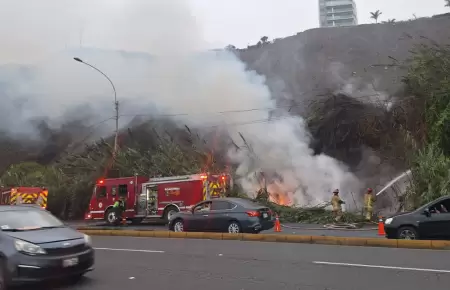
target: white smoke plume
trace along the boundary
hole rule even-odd
[[[260,186],[259,173],[264,172],[270,191],[289,195],[289,204],[316,204],[330,199],[332,190],[339,187],[344,199],[350,200],[349,192],[361,189],[358,181],[343,164],[325,155],[314,156],[309,146],[310,138],[303,119],[292,116],[285,110],[277,107],[264,78],[246,70],[245,66],[231,53],[224,51],[200,51],[208,45],[202,40],[200,27],[185,1],[150,0],[140,1],[96,1],[88,15],[77,14],[87,1],[52,1],[40,0],[65,12],[69,20],[67,38],[73,39],[81,28],[75,24],[82,20],[86,41],[90,46],[109,50],[77,49],[72,41],[62,53],[54,53],[48,46],[62,39],[51,35],[43,18],[33,17],[34,27],[46,30],[40,36],[46,38],[47,44],[40,38],[24,34],[16,44],[22,48],[28,44],[39,51],[40,61],[36,64],[32,79],[15,79],[10,82],[12,88],[6,93],[0,94],[2,101],[26,96],[26,101],[15,114],[17,121],[13,130],[26,131],[25,120],[38,116],[49,116],[56,124],[68,111],[79,107],[75,114],[79,116],[89,113],[98,122],[113,116],[113,105],[112,92],[106,80],[92,69],[72,60],[74,55],[100,68],[113,80],[117,89],[121,113],[121,124],[125,123],[128,117],[138,114],[151,115],[157,111],[177,115],[176,120],[183,124],[212,131],[212,126],[223,128],[235,142],[243,148],[245,144],[238,134],[242,133],[252,150],[230,148],[229,156],[238,166],[237,173],[240,183],[249,194],[253,194]],[[132,55],[120,52],[111,52],[110,49],[137,50],[148,53]],[[20,55],[9,50],[6,55],[11,55],[11,60],[20,59]],[[60,15],[58,19],[63,27],[67,21]],[[89,103],[89,110],[80,106]],[[72,4],[64,8],[61,2]],[[0,34],[5,34],[4,27]]]

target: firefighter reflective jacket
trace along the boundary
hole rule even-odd
[[[334,195],[331,200],[331,202],[333,210],[334,211],[342,210],[342,206],[343,202],[338,195]]]
[[[119,201],[118,200],[116,201],[115,202],[113,206],[113,208],[123,208],[123,204]]]
[[[372,194],[366,193],[365,195],[364,202],[364,206],[369,209],[371,209],[373,206],[373,204],[375,200],[374,196]]]

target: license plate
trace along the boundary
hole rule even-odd
[[[263,218],[268,218],[268,214],[267,213],[263,213]]]
[[[75,258],[67,259],[63,260],[62,266],[65,267],[72,267],[77,265],[79,261],[79,260],[76,256]]]

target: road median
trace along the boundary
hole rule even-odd
[[[394,240],[374,238],[348,237],[324,236],[294,235],[270,234],[240,234],[218,233],[194,232],[149,231],[125,230],[108,230],[86,229],[78,229],[79,231],[92,236],[114,236],[137,237],[165,238],[198,239],[223,240],[257,241],[266,242],[294,243],[331,245],[352,246],[379,247],[418,249],[450,250],[450,241],[409,240]]]

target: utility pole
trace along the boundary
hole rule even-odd
[[[115,160],[117,152],[118,146],[118,142],[119,124],[119,103],[116,97],[115,98],[115,133],[113,155],[114,160]],[[114,91],[115,93],[115,88]]]
[[[74,60],[78,62],[82,63],[92,68],[103,75],[110,83],[113,89],[114,93],[114,97],[115,117],[115,134],[114,141],[113,156],[113,160],[115,160],[118,148],[118,143],[119,123],[119,103],[117,99],[117,95],[115,87],[113,83],[109,77],[104,73],[100,70],[94,66],[80,59],[81,58],[74,57]]]

